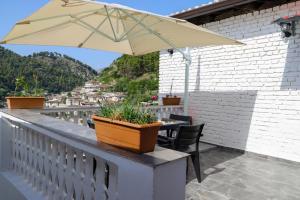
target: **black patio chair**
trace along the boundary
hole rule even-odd
[[[95,125],[92,120],[93,119],[87,119],[87,123],[89,127],[90,128],[95,129]]]
[[[192,125],[192,118],[191,116],[187,116],[181,115],[170,114],[169,119],[177,120],[187,122],[187,125]],[[167,137],[173,137],[173,133],[177,130],[171,129],[169,130],[167,130]]]
[[[170,148],[174,150],[179,151],[190,154],[192,159],[193,164],[196,174],[198,182],[200,183],[201,181],[200,161],[199,154],[199,147],[200,137],[203,136],[202,133],[204,127],[204,124],[199,125],[191,126],[181,126],[179,127],[178,132],[175,138],[171,138],[158,135],[158,145],[159,145],[166,148]]]

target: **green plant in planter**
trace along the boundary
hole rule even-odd
[[[33,75],[34,82],[34,86],[32,88],[30,85],[26,80],[24,76],[20,76],[16,78],[15,85],[15,91],[10,94],[12,96],[21,97],[25,97],[29,96],[38,97],[44,96],[45,91],[43,89],[39,88],[38,87],[38,79],[36,75]]]
[[[141,108],[132,105],[128,103],[123,103],[125,104],[109,104],[103,105],[97,114],[100,117],[109,118],[115,120],[123,121],[140,125],[149,124],[153,123],[157,121],[156,115],[148,111],[143,111],[139,109]]]

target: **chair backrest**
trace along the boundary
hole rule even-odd
[[[188,145],[196,144],[196,149],[194,150],[198,150],[199,148],[199,141],[201,136],[203,136],[202,133],[205,124],[200,125],[190,126],[180,126],[174,142],[175,149],[180,149],[190,146]]]
[[[188,125],[192,125],[192,117],[191,116],[187,116],[181,115],[170,114],[169,118],[174,120],[178,120],[187,122],[190,124]]]
[[[91,119],[87,119],[87,123],[89,127],[90,128],[95,129],[95,126],[92,120]]]

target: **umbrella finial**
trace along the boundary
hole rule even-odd
[[[30,24],[30,21],[28,20],[24,21],[22,21],[17,23],[17,25],[19,25]]]
[[[69,0],[60,0],[63,1],[65,4],[66,6],[69,2]]]

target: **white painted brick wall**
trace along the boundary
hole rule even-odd
[[[282,16],[293,15],[300,11],[300,1],[297,2],[253,13],[230,18],[220,21],[207,24],[204,27],[230,37],[245,42],[246,46],[235,46],[196,48],[191,49],[193,62],[190,71],[190,103],[189,112],[193,117],[195,123],[206,122],[203,140],[210,143],[241,149],[253,152],[300,162],[300,38],[300,34],[287,40],[282,38],[279,26],[270,22]],[[184,91],[184,62],[181,55],[176,51],[172,57],[163,50],[160,57],[160,95],[168,93],[173,79],[173,92],[182,95]],[[299,33],[300,24],[296,26]]]

